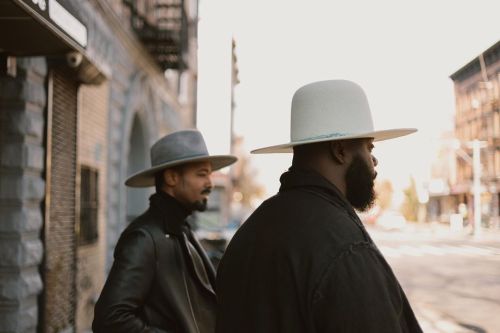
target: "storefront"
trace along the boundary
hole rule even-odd
[[[88,1],[60,0],[2,0],[0,6],[0,220],[0,326],[6,332],[89,332],[92,319],[94,303],[99,294],[112,261],[112,254],[119,235],[130,219],[142,212],[146,206],[151,189],[143,190],[127,189],[124,185],[126,176],[149,165],[149,147],[160,137],[171,131],[194,126],[196,87],[196,51],[196,47],[197,1],[148,0],[145,13],[142,1],[127,0],[119,1],[98,0]],[[157,22],[146,21],[151,17],[156,18]]]
[[[3,225],[0,234],[3,252],[11,255],[0,262],[0,278],[4,286],[8,286],[0,302],[0,326],[8,332],[28,331],[59,332],[74,327],[77,308],[77,263],[78,234],[75,230],[79,223],[80,203],[78,199],[80,175],[78,159],[78,139],[79,95],[80,87],[85,84],[100,84],[106,76],[87,56],[88,34],[87,28],[68,8],[56,0],[14,0],[0,2],[0,83],[2,87],[0,94],[0,103],[2,110],[0,151],[2,158],[0,165],[0,184],[1,188],[0,215]]]

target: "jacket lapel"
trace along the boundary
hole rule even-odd
[[[191,230],[189,230],[191,240],[194,246],[200,255],[207,273],[209,279],[212,286],[215,286],[215,281],[216,275],[215,270],[211,262],[202,246],[197,239],[193,234]]]
[[[195,277],[205,289],[215,295],[214,289],[215,283],[215,271],[204,251],[194,236],[185,220],[189,213],[174,198],[163,192],[153,194],[150,198],[150,208],[155,215],[163,222],[163,230],[166,237],[175,236],[179,241],[187,259],[190,269]],[[197,268],[194,260],[197,260],[202,267]],[[204,267],[207,276],[201,271]],[[191,248],[188,244],[192,244]],[[193,258],[196,254],[197,258]]]
[[[184,251],[187,255],[188,260],[188,264],[195,277],[204,288],[211,293],[215,295],[214,289],[213,287],[214,283],[213,283],[215,275],[214,270],[212,266],[208,261],[204,252],[199,250],[198,246],[194,245],[191,241],[192,247],[189,246],[189,241],[188,236],[183,232],[181,238],[181,243]],[[193,257],[197,255],[198,259],[203,267],[198,268],[195,262],[196,258]],[[199,270],[205,268],[206,276],[204,276],[203,272]],[[194,237],[191,238],[196,241]],[[197,253],[193,253],[194,250]]]

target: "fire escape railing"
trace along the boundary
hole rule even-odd
[[[163,70],[169,69],[184,70],[187,66],[183,56],[188,52],[188,22],[184,4],[184,0],[123,0],[124,4],[130,9],[131,26],[145,47]]]

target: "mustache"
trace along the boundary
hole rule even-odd
[[[200,193],[203,194],[207,194],[207,195],[211,193],[211,188],[206,188]]]

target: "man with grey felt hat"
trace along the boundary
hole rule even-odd
[[[229,155],[209,155],[202,134],[196,130],[182,130],[164,136],[151,147],[151,167],[130,176],[124,184],[133,187],[143,187],[156,186],[156,192],[151,196],[149,209],[133,221],[122,233],[115,248],[113,265],[94,310],[93,332],[97,333],[122,332],[159,332],[214,333],[216,300],[214,284],[215,280],[215,272],[207,256],[186,222],[186,218],[195,211],[202,211],[206,209],[207,199],[212,187],[211,172],[236,162],[236,157]]]
[[[364,92],[359,85],[347,80],[330,80],[311,83],[298,89],[292,99],[290,142],[257,149],[253,153],[293,153],[292,167],[280,177],[281,186],[278,193],[261,204],[245,222],[232,239],[218,267],[217,282],[218,309],[216,327],[216,333],[309,333],[332,332],[355,333],[415,333],[422,332],[404,292],[388,264],[370,237],[355,211],[367,210],[375,200],[374,183],[378,161],[373,155],[374,142],[398,137],[417,131],[411,128],[376,130],[373,125],[370,109]]]

